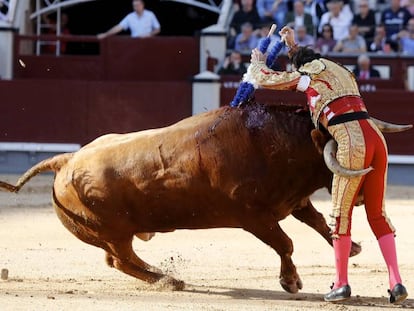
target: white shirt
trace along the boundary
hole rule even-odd
[[[295,20],[294,24],[295,22],[294,26],[297,27],[304,26],[304,15],[300,15],[302,16],[295,16]]]
[[[322,29],[324,24],[330,24],[333,29],[333,38],[338,41],[343,39],[349,35],[348,29],[351,24],[353,17],[352,12],[347,4],[345,5],[337,17],[332,17],[329,11],[323,14],[320,21],[318,32],[322,34]]]
[[[125,31],[129,29],[131,33],[131,37],[145,37],[149,36],[151,32],[157,29],[160,29],[160,25],[154,13],[148,10],[144,10],[140,17],[136,12],[132,12],[125,17],[119,24]]]

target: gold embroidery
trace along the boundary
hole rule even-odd
[[[316,127],[317,126],[320,115],[325,107],[335,99],[346,96],[360,96],[358,86],[354,76],[349,70],[333,62],[326,59],[322,59],[320,60],[327,68],[319,73],[319,74],[311,76],[312,80],[310,86],[318,92],[322,97],[315,103],[315,110],[312,119]]]
[[[319,117],[324,107],[334,100],[341,97],[350,95],[355,96],[360,96],[357,83],[352,73],[344,67],[326,59],[315,60],[302,66],[299,71],[290,72],[282,71],[274,71],[268,68],[264,62],[257,62],[251,63],[245,76],[244,80],[250,82],[254,85],[272,89],[283,90],[291,90],[295,89],[301,75],[301,72],[309,74],[311,78],[310,87],[316,90],[320,96],[315,103],[314,112],[312,116],[313,123],[317,126]]]
[[[326,69],[326,65],[320,60],[316,59],[311,62],[309,62],[300,67],[298,71],[301,73],[307,74],[310,75],[315,75],[320,73],[324,70]]]
[[[253,85],[260,86],[267,88],[279,90],[290,90],[295,89],[300,77],[300,73],[297,71],[290,72],[284,71],[274,71],[267,67],[264,62],[255,62],[250,64],[249,68],[244,80],[253,83]]]
[[[336,157],[341,166],[352,169],[360,169],[364,168],[365,156],[365,141],[362,130],[358,121],[352,121],[328,127],[330,133],[337,142],[338,146]],[[335,175],[333,180],[332,189],[332,211],[331,215],[333,224],[337,217],[340,217],[340,222],[337,234],[345,234],[350,224],[354,198],[358,195],[359,187],[363,177],[354,177],[352,178],[342,177]]]

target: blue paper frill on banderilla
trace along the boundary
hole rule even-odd
[[[237,107],[241,104],[249,100],[253,95],[255,90],[255,86],[253,84],[249,79],[248,75],[245,75],[242,82],[240,84],[233,99],[230,104],[231,107]],[[278,41],[272,48],[269,52],[266,61],[266,65],[270,68],[273,66],[280,52],[284,46],[284,41]],[[272,40],[268,37],[260,40],[258,48],[263,54],[265,54]]]

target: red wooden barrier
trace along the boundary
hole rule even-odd
[[[100,135],[113,132],[122,133],[169,125],[191,115],[192,107],[191,86],[189,82],[172,81],[164,82],[114,82],[54,80],[22,80],[20,81],[0,81],[1,104],[2,110],[0,114],[0,141],[7,142],[79,143],[84,144]]]

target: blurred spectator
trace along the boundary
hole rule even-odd
[[[254,0],[241,0],[241,6],[239,10],[235,12],[230,23],[230,27],[231,35],[235,36],[237,34],[241,32],[241,28],[242,24],[248,22],[252,24],[255,30],[261,23],[261,20],[256,8],[254,5]]]
[[[357,65],[353,71],[354,74],[357,79],[362,80],[370,79],[375,78],[381,78],[379,71],[373,68],[371,64],[369,56],[366,54],[362,54],[358,56]]]
[[[306,31],[306,27],[304,26],[299,26],[295,27],[295,37],[296,41],[299,46],[308,46],[313,47],[315,42],[314,37],[315,36],[309,35]]]
[[[133,0],[132,3],[133,9],[134,11],[125,16],[120,23],[116,25],[106,32],[97,35],[98,39],[103,39],[110,36],[121,32],[122,31],[130,30],[131,34],[131,37],[136,38],[141,37],[148,37],[157,35],[160,31],[160,26],[159,22],[157,18],[153,12],[145,9],[145,4],[143,0]]]
[[[321,33],[322,31],[322,26],[327,23],[328,23],[332,26],[334,31],[333,34],[334,39],[338,41],[348,36],[348,29],[351,24],[353,18],[353,14],[348,4],[344,5],[344,2],[340,0],[331,0],[327,5],[329,11],[323,14],[321,18],[319,27],[318,32]]]
[[[251,23],[247,22],[242,25],[241,29],[241,33],[236,36],[235,43],[235,47],[234,49],[242,53],[250,53],[252,49],[256,48],[258,43],[258,37],[254,34],[253,29],[254,31],[253,26]]]
[[[241,33],[241,27],[243,23],[249,22],[253,27],[255,29],[260,25],[261,21],[260,17],[254,4],[254,0],[241,0],[241,6],[239,10],[235,12],[230,23],[230,31],[227,44],[229,48],[233,49],[235,46],[235,39],[237,35]]]
[[[376,28],[373,42],[369,45],[368,50],[371,52],[382,53],[387,54],[393,52],[397,52],[398,50],[398,44],[394,41],[391,40],[387,38],[386,33],[385,26],[381,24],[382,25],[377,25]]]
[[[263,22],[275,22],[280,30],[285,20],[285,17],[288,11],[288,2],[291,0],[257,0],[256,3],[257,10],[262,21]]]
[[[240,10],[241,6],[241,0],[233,0],[233,11],[236,12],[239,10]]]
[[[60,28],[58,32],[57,25],[57,15],[55,14],[47,15],[43,15],[42,18],[43,22],[42,31],[43,34],[52,35],[71,35],[70,31],[68,27],[69,18],[66,13],[61,13],[60,20]],[[65,54],[67,49],[67,41],[57,40],[55,41],[45,41],[41,48],[43,54],[56,54],[57,45],[59,44],[60,48],[60,54]]]
[[[324,13],[328,12],[327,2],[330,2],[327,0],[305,0],[305,12],[311,14],[315,28],[317,29],[320,24],[320,22],[321,18]]]
[[[305,13],[304,8],[305,8],[303,0],[295,0],[294,3],[292,12],[288,12],[286,16],[284,24],[293,28],[300,26],[305,26],[306,28],[306,32],[310,35],[314,36],[314,27],[312,15]]]
[[[397,34],[406,27],[408,21],[411,17],[411,15],[407,9],[400,6],[400,0],[390,0],[390,7],[386,9],[382,12],[381,19],[381,23],[384,24],[387,38],[396,41],[397,39]]]
[[[400,52],[404,55],[408,55],[413,56],[414,54],[414,18],[411,18],[408,22],[407,26],[407,30],[404,30],[399,33],[398,36],[400,40]]]
[[[246,73],[247,69],[246,65],[242,62],[242,56],[240,52],[236,51],[232,51],[224,60],[222,65],[218,71],[217,73],[220,75],[240,75],[240,76]]]
[[[359,34],[363,36],[366,42],[372,42],[374,37],[376,21],[375,12],[369,8],[369,0],[360,0],[358,6],[359,10],[359,14],[354,15],[352,23],[358,25],[359,30]]]
[[[318,38],[315,44],[315,50],[323,55],[325,55],[330,52],[332,52],[337,42],[333,37],[333,29],[331,25],[329,24],[325,24],[322,28],[322,36]]]
[[[365,39],[360,35],[359,36],[358,26],[356,25],[351,25],[349,28],[349,35],[345,38],[339,41],[338,42],[334,48],[335,53],[336,52],[349,53],[365,53],[367,50]]]
[[[410,12],[411,16],[414,16],[414,0],[401,0],[400,3],[401,6],[405,8]]]

